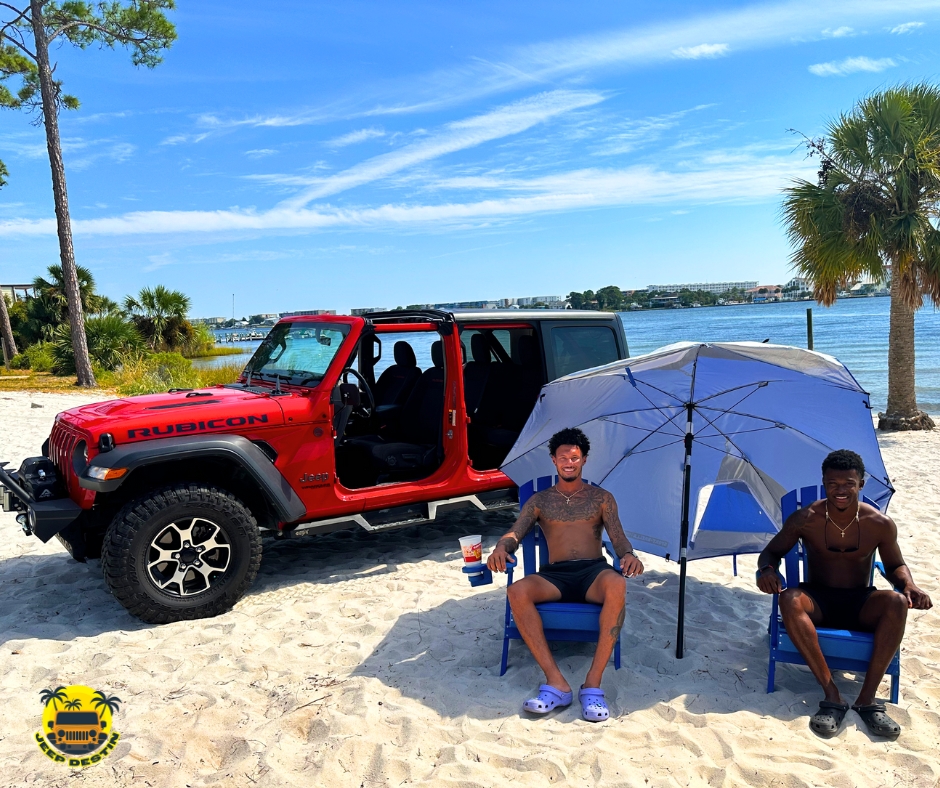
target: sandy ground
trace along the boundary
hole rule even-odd
[[[734,578],[729,558],[692,563],[685,659],[674,659],[677,566],[649,557],[644,578],[630,583],[621,670],[604,675],[613,718],[600,725],[580,720],[578,704],[539,720],[522,716],[519,704],[539,685],[541,674],[521,643],[512,644],[509,673],[498,677],[505,581],[473,590],[460,573],[457,536],[480,530],[491,548],[511,518],[456,514],[436,525],[377,535],[361,532],[266,545],[261,572],[249,594],[229,613],[215,619],[156,627],[134,620],[109,596],[96,561],[77,565],[59,545],[23,536],[9,513],[0,517],[0,671],[4,712],[0,716],[0,784],[14,786],[394,786],[413,784],[469,786],[570,784],[574,785],[937,786],[940,779],[940,641],[935,612],[913,612],[902,652],[901,703],[892,713],[905,729],[897,743],[872,739],[852,711],[837,739],[820,740],[806,726],[820,695],[807,669],[780,665],[775,694],[765,693],[769,602],[753,585],[754,556],[744,557]],[[940,602],[937,563],[940,535],[940,438],[940,433],[888,435],[880,441],[898,493],[891,508],[906,557],[920,586]],[[76,773],[48,761],[32,740],[41,716],[40,690],[83,683],[123,699],[115,724],[123,738],[108,761]],[[76,395],[0,394],[0,457],[13,463],[37,453],[57,410],[88,400]],[[592,645],[558,644],[556,656],[572,682],[580,683],[591,659]],[[838,673],[845,696],[853,698],[861,683],[854,675]]]

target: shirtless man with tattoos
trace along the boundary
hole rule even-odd
[[[547,602],[588,602],[601,605],[599,638],[593,661],[579,693],[584,720],[595,721],[607,720],[609,713],[600,685],[602,676],[624,623],[626,578],[637,577],[644,569],[622,529],[615,500],[612,494],[582,481],[582,470],[591,444],[580,429],[568,428],[557,433],[549,440],[549,450],[559,478],[557,485],[529,497],[512,529],[499,540],[486,565],[493,571],[503,572],[525,535],[537,524],[545,534],[551,562],[509,586],[507,592],[516,625],[546,678],[537,696],[524,702],[523,709],[535,714],[543,714],[572,702],[572,688],[557,666],[546,640],[536,604]],[[615,572],[601,555],[602,532],[605,528],[621,563],[621,573]]]
[[[915,585],[898,545],[896,525],[891,518],[859,500],[866,470],[862,459],[856,452],[840,450],[830,453],[822,463],[822,479],[827,497],[793,513],[758,558],[757,586],[763,593],[779,593],[779,607],[787,632],[821,686],[825,697],[809,723],[812,730],[826,739],[837,734],[849,707],[835,684],[819,645],[816,628],[820,626],[838,629],[862,630],[873,633],[873,649],[868,671],[853,707],[872,734],[894,740],[900,733],[900,726],[888,716],[886,706],[875,701],[875,692],[902,639],[909,609],[926,610],[933,606],[929,597]],[[779,562],[801,538],[808,558],[808,575],[798,587],[784,589],[777,571]],[[888,579],[897,590],[877,590],[869,584],[875,551],[879,551]]]

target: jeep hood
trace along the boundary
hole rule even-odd
[[[91,434],[94,441],[103,433],[111,433],[118,444],[151,438],[198,433],[227,432],[276,426],[284,423],[283,411],[276,399],[264,394],[233,388],[215,387],[196,391],[183,391],[129,397],[86,405],[59,413],[56,420]]]

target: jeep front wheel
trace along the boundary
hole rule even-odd
[[[230,609],[245,592],[257,575],[262,553],[260,533],[255,519],[242,502],[226,491],[215,487],[193,484],[178,484],[146,495],[125,505],[108,527],[102,549],[102,563],[105,580],[111,592],[131,614],[149,623],[165,623],[216,616]]]

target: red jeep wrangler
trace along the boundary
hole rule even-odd
[[[569,373],[628,357],[621,321],[613,314],[571,311],[485,311],[466,313],[409,310],[370,314],[366,317],[322,316],[285,318],[273,328],[235,383],[201,390],[179,390],[90,404],[60,413],[39,457],[25,460],[17,473],[0,469],[0,497],[4,511],[17,511],[23,529],[45,541],[56,535],[76,561],[100,557],[107,586],[132,614],[152,624],[211,616],[226,611],[245,593],[260,567],[262,534],[282,538],[359,527],[372,531],[432,521],[442,512],[467,506],[486,511],[516,506],[518,490],[498,468],[522,429],[544,383]]]

